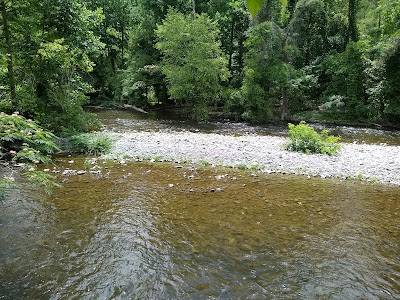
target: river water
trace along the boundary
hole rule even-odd
[[[126,163],[86,159],[82,157],[58,158],[57,169],[93,170],[78,176],[60,176],[63,187],[55,190],[51,196],[27,189],[14,189],[0,206],[0,299],[292,299],[400,299],[400,187],[367,183],[260,173],[230,169],[147,162]]]

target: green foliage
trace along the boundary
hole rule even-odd
[[[303,121],[299,125],[295,125],[290,123],[288,124],[289,130],[288,135],[289,133],[290,142],[285,146],[286,150],[302,152],[307,154],[314,153],[318,153],[332,155],[337,154],[340,149],[340,145],[338,142],[340,141],[340,137],[333,136],[329,135],[329,131],[325,130],[318,134],[312,127],[307,125]]]
[[[35,108],[36,118],[47,127],[60,132],[66,129],[84,130],[88,130],[95,124],[91,124],[90,119],[87,114],[83,111],[82,106],[88,102],[88,98],[86,94],[92,91],[92,87],[81,77],[86,72],[91,72],[93,69],[93,64],[85,50],[80,49],[65,43],[65,39],[61,38],[51,42],[43,43],[38,51],[41,67],[45,71],[46,83],[41,84],[41,95],[32,101],[37,103]],[[96,52],[96,49],[91,50]]]
[[[40,163],[48,164],[52,162],[51,158],[47,155],[60,151],[54,141],[55,135],[43,129],[35,122],[25,118],[17,113],[10,115],[0,112],[0,159],[7,159],[15,162],[22,163],[23,176],[31,183],[33,187],[40,186],[44,188],[46,192],[50,192],[51,188],[59,185],[55,183],[55,178],[51,175],[36,169],[36,165]],[[5,197],[6,189],[14,184],[14,178],[11,170],[11,174],[0,180],[0,199]]]
[[[344,118],[356,120],[366,120],[369,116],[369,104],[366,97],[365,84],[367,84],[366,67],[366,61],[362,54],[363,52],[363,46],[362,42],[354,43],[353,42],[348,44],[344,52],[328,56],[323,60],[321,65],[325,76],[327,77],[324,94],[324,108],[332,108],[336,111],[341,111]]]
[[[295,113],[320,109],[333,120],[364,122],[385,122],[396,126],[399,122],[398,77],[398,42],[400,35],[400,0],[361,1],[283,0],[223,0],[201,1],[173,0],[111,0],[20,0],[15,1],[0,1],[0,111],[11,113],[16,110],[33,118],[46,128],[56,132],[89,131],[99,125],[81,108],[87,104],[99,104],[121,102],[142,106],[178,106],[194,119],[207,119],[211,103],[217,108],[224,104],[236,117],[257,121],[288,119]],[[193,7],[199,15],[191,14]],[[227,94],[223,89],[234,91]]]
[[[160,67],[156,65],[145,65],[145,66],[134,71],[130,68],[125,72],[123,81],[122,82],[122,96],[128,99],[127,102],[141,107],[145,107],[163,102],[166,97],[166,89],[164,81],[165,78],[161,71]]]
[[[399,80],[400,76],[400,39],[399,39],[393,49],[384,59],[384,75],[383,88],[382,92],[384,100],[384,104],[383,112],[387,118],[399,121],[400,119],[400,84]]]
[[[229,75],[226,65],[226,61],[220,48],[220,44],[217,38],[219,33],[215,24],[204,14],[195,17],[170,10],[162,24],[157,27],[156,33],[159,40],[155,47],[163,54],[161,69],[167,80],[168,84],[168,91],[170,95],[175,101],[185,104],[188,111],[189,116],[194,119],[204,119],[208,117],[207,114],[208,106],[210,102],[217,99],[221,89],[219,81],[223,81],[227,79]]]
[[[295,44],[297,48],[297,53],[295,63],[296,67],[302,67],[309,64],[328,50],[328,32],[327,34],[328,26],[328,20],[327,15],[328,13],[325,1],[319,0],[309,0],[307,1],[298,1],[297,5],[288,29],[289,33],[294,39]]]
[[[57,187],[61,187],[61,185],[56,182],[56,178],[55,176],[40,170],[37,170],[31,169],[29,170],[23,174],[24,178],[26,178],[33,188],[42,188],[47,194],[51,194],[53,188]]]
[[[70,138],[70,142],[71,146],[70,147],[69,152],[78,153],[84,153],[92,155],[99,155],[108,153],[112,150],[113,140],[109,136],[105,134],[100,134],[87,133],[75,135]]]
[[[0,100],[0,112],[8,113],[9,114],[13,112],[13,106],[11,101],[5,100]]]
[[[14,178],[10,178],[6,177],[8,178],[0,179],[0,201],[3,201],[6,197],[7,190],[15,184],[14,182]]]
[[[364,86],[366,81],[364,59],[363,61],[362,52],[363,52],[361,43],[350,43],[347,47],[345,53],[345,62],[346,68],[345,72],[346,80],[346,98],[345,103],[347,107],[347,112],[349,116],[362,117],[366,117],[368,114],[368,110],[366,105],[365,96],[365,90]]]
[[[229,1],[217,0],[209,3],[211,4],[204,8],[204,10],[208,15],[211,18],[217,22],[220,32],[221,48],[228,58],[228,69],[231,74],[231,78],[229,80],[230,85],[235,88],[239,88],[243,79],[244,57],[245,50],[244,45],[246,38],[245,33],[250,26],[248,9],[244,0],[233,0]]]
[[[293,67],[287,62],[285,50],[282,48],[283,40],[282,32],[278,26],[273,23],[265,22],[251,28],[246,44],[248,51],[245,57],[245,76],[241,91],[244,102],[244,110],[243,117],[255,121],[266,121],[278,118],[278,111],[276,107],[282,107],[284,101],[290,92],[295,74]]]
[[[38,163],[49,163],[51,160],[47,155],[55,152],[59,150],[54,141],[55,136],[50,132],[43,130],[38,124],[31,120],[25,118],[17,113],[10,115],[4,113],[0,113],[0,158],[7,157],[15,161]]]
[[[101,54],[104,44],[100,41],[100,37],[94,34],[94,30],[103,20],[101,9],[88,10],[86,6],[87,0],[45,0],[41,1],[23,0],[20,1],[6,1],[6,9],[9,25],[9,41],[4,41],[9,46],[7,50],[1,49],[1,54],[11,58],[7,61],[8,77],[12,76],[15,84],[9,86],[15,86],[16,95],[13,101],[13,108],[33,117],[41,123],[43,127],[60,132],[69,127],[78,130],[87,130],[86,117],[82,107],[88,100],[86,94],[93,91],[86,75],[93,70],[93,59]]]
[[[264,1],[265,0],[247,0],[247,5],[249,10],[253,17],[255,17],[260,9],[263,7]]]

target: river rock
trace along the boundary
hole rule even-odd
[[[244,135],[238,136],[220,134],[183,131],[176,131],[160,130],[156,132],[134,132],[110,133],[117,140],[111,154],[124,154],[132,157],[160,156],[171,161],[197,161],[204,160],[213,165],[228,166],[245,165],[250,166],[256,164],[262,172],[271,173],[284,173],[308,176],[347,178],[361,178],[365,180],[372,179],[378,182],[400,185],[400,147],[375,144],[362,144],[358,143],[342,144],[342,148],[337,156],[331,156],[315,154],[309,155],[301,153],[285,151],[284,146],[288,141],[286,137],[274,136]],[[186,178],[193,179],[192,175]]]

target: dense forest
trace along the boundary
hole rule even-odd
[[[221,112],[236,119],[263,122],[279,120],[314,119],[326,121],[395,125],[400,123],[400,0],[265,0],[255,18],[250,14],[245,0],[112,0],[1,0],[0,5],[0,67],[0,111],[10,113],[14,111],[38,121],[45,128],[57,131],[88,131],[96,127],[96,120],[82,108],[86,105],[101,105],[130,104],[144,109],[177,108],[192,119],[201,120],[207,119],[211,112]]]

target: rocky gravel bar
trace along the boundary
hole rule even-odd
[[[315,154],[308,155],[301,153],[286,151],[283,146],[288,142],[288,138],[273,136],[263,136],[251,134],[238,136],[193,132],[188,131],[180,132],[139,132],[110,133],[116,139],[111,155],[128,158],[172,161],[178,163],[187,162],[244,168],[256,169],[262,172],[292,174],[327,178],[331,177],[347,179],[364,180],[400,185],[400,147],[381,144],[343,144],[339,154],[334,156]]]

